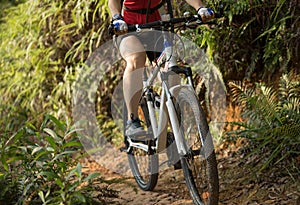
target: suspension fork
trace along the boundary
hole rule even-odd
[[[167,82],[168,74],[166,73],[162,73],[162,85],[163,89],[165,92],[166,101],[165,101],[168,113],[168,115],[171,125],[175,139],[178,152],[180,155],[184,155],[186,154],[188,149],[187,148],[185,143],[184,142],[184,136],[181,129],[180,130],[180,125],[179,123],[177,114],[174,102],[174,98],[172,94],[169,89]]]

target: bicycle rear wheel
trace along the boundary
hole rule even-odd
[[[139,141],[130,140],[133,142],[137,142],[148,146],[148,152],[140,148],[134,147],[129,147],[129,142],[127,137],[124,131],[125,141],[128,150],[127,154],[130,168],[135,179],[138,185],[141,189],[146,191],[150,191],[154,189],[157,183],[158,177],[158,156],[151,147],[155,144],[153,140]],[[151,133],[151,126],[148,109],[146,104],[146,100],[143,98],[139,106],[139,119],[145,123],[145,130]],[[123,113],[124,119],[124,127],[125,127],[127,112]],[[124,111],[126,108],[124,105]]]
[[[210,133],[205,114],[194,92],[185,87],[186,88],[181,88],[176,99],[177,105],[177,114],[181,130],[183,134],[185,144],[188,149],[188,153],[181,157],[181,162],[187,186],[190,192],[192,198],[195,204],[201,204],[214,205],[218,204],[219,192],[219,187],[217,163],[212,140],[212,137]]]

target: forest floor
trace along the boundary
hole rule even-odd
[[[263,172],[259,174],[254,171],[253,165],[244,159],[244,155],[239,152],[239,145],[233,145],[223,144],[218,146],[217,155],[220,185],[220,196],[219,205],[252,205],[263,204],[282,205],[286,204],[291,205],[300,205],[300,175],[291,175],[283,165],[272,168],[272,170]],[[118,191],[118,197],[112,198],[107,198],[107,203],[118,204],[164,205],[186,205],[193,204],[184,181],[182,170],[174,170],[172,167],[164,169],[159,173],[158,183],[154,190],[150,192],[140,190],[132,177],[126,177],[122,174],[112,171],[99,164],[94,160],[90,159],[86,161],[87,170],[100,172],[105,179],[121,179],[122,183],[114,183],[106,187]],[[117,158],[113,163],[115,164],[119,163]],[[127,155],[120,152],[121,155]]]

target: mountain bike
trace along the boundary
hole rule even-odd
[[[205,113],[194,90],[192,71],[191,67],[179,65],[174,50],[174,46],[173,42],[176,35],[169,34],[170,29],[177,25],[193,28],[201,24],[208,24],[202,22],[197,15],[191,15],[186,13],[184,17],[176,18],[167,18],[163,20],[144,24],[134,25],[129,25],[129,31],[143,32],[143,30],[150,29],[160,30],[162,39],[163,48],[157,60],[151,66],[144,69],[142,94],[139,105],[139,118],[143,123],[146,133],[142,138],[134,139],[124,134],[125,150],[127,154],[131,171],[138,185],[142,190],[149,191],[154,189],[158,180],[159,166],[159,154],[166,151],[169,158],[169,163],[175,166],[175,168],[182,168],[186,184],[190,193],[192,199],[195,204],[218,204],[219,192],[219,187],[217,163],[212,137],[209,128]],[[180,75],[180,83],[173,83],[175,75]],[[124,106],[124,127],[127,120],[126,108]],[[159,78],[159,85],[154,85],[155,79]]]

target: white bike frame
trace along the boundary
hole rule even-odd
[[[173,45],[168,38],[166,33],[163,32],[164,42],[164,48],[155,65],[153,70],[148,77],[144,78],[143,83],[143,91],[147,91],[148,88],[152,87],[155,79],[160,73],[161,85],[162,89],[160,97],[160,105],[157,120],[156,112],[152,101],[147,101],[147,108],[148,108],[151,125],[152,130],[156,144],[153,148],[154,148],[158,154],[166,148],[166,143],[167,123],[169,118],[174,135],[179,155],[185,155],[188,149],[185,144],[183,140],[184,139],[183,134],[180,128],[174,104],[172,100],[174,92],[181,87],[187,87],[193,90],[192,78],[188,76],[188,83],[184,85],[176,85],[170,88],[168,84],[166,79],[164,79],[163,72],[174,66],[177,66],[177,60],[175,55],[173,55]],[[149,151],[149,146],[143,143],[133,142],[128,138],[129,145],[128,150],[131,147],[135,147],[143,150],[147,152]],[[164,69],[161,67],[165,63]],[[166,113],[166,107],[168,115],[164,113]]]

